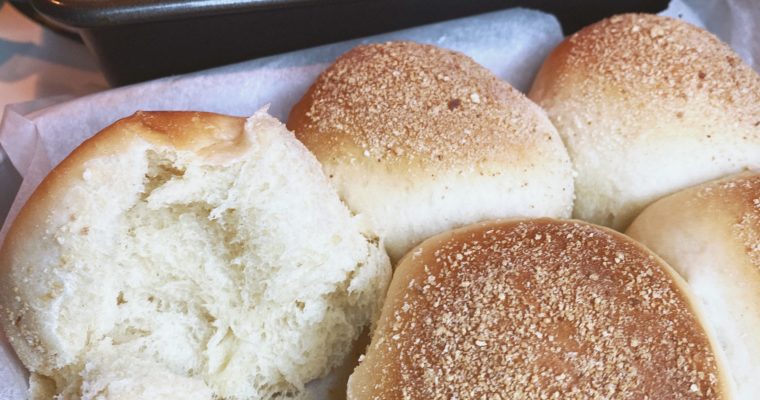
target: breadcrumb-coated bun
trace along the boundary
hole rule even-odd
[[[582,222],[538,219],[499,221],[476,224],[430,238],[408,253],[396,268],[380,318],[365,358],[349,379],[348,398],[352,400],[439,399],[469,398],[506,399],[612,398],[621,399],[731,399],[731,389],[712,340],[683,281],[663,261],[634,240],[616,232]]]
[[[627,14],[612,17],[594,24],[569,37],[552,52],[538,73],[529,96],[545,109],[565,142],[577,172],[574,217],[623,230],[646,205],[663,196],[693,185],[760,166],[760,76],[747,65],[726,45],[706,31],[679,20],[654,15]]]
[[[430,236],[466,224],[499,217],[534,216],[568,217],[572,211],[573,193],[572,167],[561,139],[543,111],[519,92],[465,55],[433,46],[409,42],[390,42],[359,46],[341,56],[322,74],[290,113],[288,126],[322,163],[324,170],[350,208],[373,219],[385,241],[391,258],[398,259],[413,246]]]
[[[248,119],[198,112],[141,112],[117,122],[84,143],[49,174],[24,207],[11,228],[0,255],[0,321],[21,361],[30,371],[31,394],[38,398],[158,399],[262,399],[301,396],[305,382],[324,375],[341,361],[353,342],[378,312],[390,277],[390,262],[370,228],[343,205],[313,156],[280,122],[261,111]]]
[[[662,257],[686,280],[695,296],[700,300],[708,321],[714,329],[718,342],[726,355],[727,365],[735,382],[740,399],[755,399],[760,392],[760,321],[760,173],[744,173],[686,189],[661,199],[647,207],[634,221],[626,233],[640,241]]]

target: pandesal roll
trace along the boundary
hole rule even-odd
[[[141,112],[116,122],[82,144],[46,177],[14,222],[0,252],[0,322],[19,358],[30,371],[31,393],[47,399],[245,399],[289,398],[302,395],[305,383],[326,373],[342,361],[352,342],[378,312],[390,277],[390,263],[371,229],[343,205],[314,158],[279,121],[261,111],[248,119],[198,112]]]
[[[627,234],[640,241],[662,257],[686,280],[705,311],[707,320],[714,328],[718,341],[726,356],[740,399],[755,399],[760,391],[760,307],[760,173],[743,173],[683,190],[659,200],[649,206],[638,216],[627,230]]]
[[[577,172],[574,217],[623,230],[644,207],[656,199],[692,185],[760,166],[760,77],[725,44],[708,32],[682,21],[661,16],[642,14],[627,14],[611,17],[585,28],[569,37],[551,53],[541,68],[528,95],[544,108],[565,142]]]
[[[349,379],[348,398],[354,400],[377,399],[518,399],[612,398],[619,399],[724,399],[732,397],[732,389],[712,339],[684,282],[658,257],[634,240],[610,230],[578,221],[538,220],[494,221],[472,225],[430,238],[408,253],[396,268],[380,318],[365,358]]]
[[[461,225],[498,217],[523,216],[569,217],[572,208],[573,186],[571,165],[564,145],[543,111],[519,92],[465,55],[433,46],[409,42],[361,45],[338,58],[317,80],[291,112],[287,125],[319,160],[340,195],[353,211],[371,217],[384,239],[391,258],[398,259],[413,246],[429,236]]]

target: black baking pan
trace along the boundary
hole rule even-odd
[[[75,30],[95,55],[108,82],[116,86],[174,74],[188,72],[297,49],[505,8],[520,7],[539,9],[556,14],[566,34],[613,14],[632,11],[659,12],[667,6],[667,0],[540,0],[536,1],[522,0],[219,0],[160,1],[144,0],[28,0],[40,15],[61,27]]]

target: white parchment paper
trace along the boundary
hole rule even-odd
[[[119,88],[67,101],[59,98],[9,106],[0,125],[0,143],[15,167],[23,177],[23,181],[0,234],[0,242],[18,210],[46,174],[81,142],[117,119],[130,115],[138,110],[200,110],[247,116],[265,104],[270,104],[270,112],[283,121],[291,108],[320,72],[337,56],[359,43],[406,39],[433,44],[463,52],[521,90],[526,90],[544,58],[562,38],[560,27],[553,16],[534,11],[515,9],[452,21],[260,59],[206,71]],[[709,30],[731,45],[755,70],[760,70],[760,4],[755,0],[673,0],[663,14],[683,19]],[[0,400],[19,400],[25,398],[26,386],[25,372],[0,332]],[[7,191],[8,182],[0,182],[0,188]]]

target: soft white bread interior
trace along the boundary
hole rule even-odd
[[[313,156],[281,123],[261,110],[249,119],[194,112],[141,112],[113,124],[83,144],[50,173],[25,206],[11,228],[0,256],[0,308],[2,325],[20,359],[31,372],[32,393],[69,399],[209,399],[214,398],[257,399],[298,397],[307,381],[324,375],[343,359],[351,344],[379,310],[391,272],[388,259],[371,229],[343,205]]]
[[[728,399],[733,395],[719,356],[685,283],[659,258],[634,240],[611,230],[576,221],[541,220],[497,221],[472,225],[428,239],[405,256],[395,271],[382,312],[366,356],[349,380],[348,399],[540,399],[580,398],[593,399]]]
[[[398,259],[412,247],[427,237],[466,224],[499,217],[532,216],[569,217],[573,202],[573,175],[567,151],[545,113],[522,94],[465,55],[433,46],[409,42],[391,42],[356,47],[340,57],[323,73],[291,112],[287,125],[316,156],[343,199],[351,209],[371,217],[384,239],[391,258]]]
[[[747,167],[760,168],[760,76],[747,65],[726,45],[710,33],[682,21],[656,15],[628,14],[612,17],[592,25],[569,37],[549,55],[534,82],[529,97],[544,107],[565,142],[577,172],[574,217],[623,230],[646,205],[663,196],[693,185],[738,172]]]
[[[707,319],[714,329],[719,343],[726,356],[740,399],[756,399],[760,393],[760,303],[760,174],[745,173],[683,190],[660,200],[647,207],[634,221],[626,232],[647,246],[662,257],[686,280],[705,311]]]

